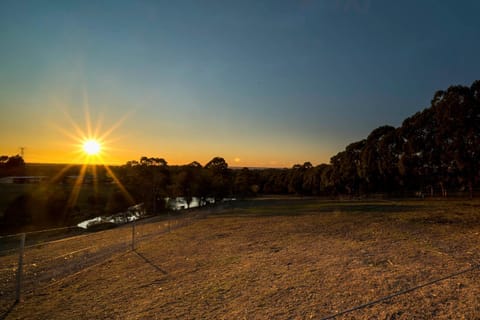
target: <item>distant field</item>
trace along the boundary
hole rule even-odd
[[[10,203],[21,194],[26,193],[32,192],[34,190],[38,187],[37,185],[23,184],[0,184],[0,217],[3,216],[3,213]]]
[[[60,192],[67,192],[69,195],[73,187],[70,185],[63,185],[59,184],[51,186],[46,186],[42,184],[0,184],[0,217],[2,217],[4,212],[10,203],[19,196],[25,193],[34,193],[41,194],[47,191]],[[112,184],[99,184],[98,186],[88,185],[82,185],[78,197],[76,204],[80,210],[85,210],[89,208],[88,197],[94,194],[98,194],[107,199],[113,191],[115,191],[117,187]]]
[[[16,184],[0,183],[0,217],[2,217],[5,210],[12,201],[23,193],[44,192],[42,184]],[[68,167],[69,168],[64,174],[71,175],[78,175],[80,170],[81,165],[52,164],[36,163],[27,163],[25,169],[25,175],[30,176],[39,176],[54,177],[63,170]],[[95,192],[95,186],[86,184],[82,186],[77,203],[77,204],[80,209],[84,209],[88,207],[88,197]],[[116,186],[111,184],[98,184],[98,193],[107,198],[115,188],[116,190]],[[71,185],[66,185],[58,184],[53,187],[60,192],[71,192]],[[99,175],[104,175],[104,170],[101,166],[96,168]],[[87,167],[87,173],[93,172],[91,167]]]
[[[283,198],[242,202],[235,208],[216,213],[170,233],[159,234],[139,243],[136,251],[111,260],[34,294],[29,295],[7,315],[5,319],[62,319],[66,318],[105,319],[265,319],[318,319],[475,266],[480,260],[480,201],[327,201]],[[476,269],[345,315],[338,319],[476,319],[480,317],[480,271]],[[127,237],[123,228],[104,233],[102,237]],[[149,228],[154,228],[158,222],[151,222]],[[35,254],[42,255],[41,249]]]

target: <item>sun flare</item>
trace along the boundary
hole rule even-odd
[[[97,140],[91,139],[87,140],[83,143],[83,150],[86,154],[91,156],[96,155],[98,155],[101,149],[101,145],[100,144]]]
[[[64,128],[60,126],[54,125],[62,134],[71,139],[72,155],[71,163],[67,165],[58,172],[52,181],[56,181],[76,170],[75,167],[80,164],[80,166],[71,190],[66,207],[71,209],[76,205],[81,190],[86,185],[87,177],[92,181],[95,192],[97,192],[99,187],[99,183],[103,183],[104,177],[97,178],[97,167],[105,169],[106,173],[113,181],[113,182],[131,206],[137,203],[114,172],[106,162],[105,156],[109,154],[112,149],[110,144],[117,139],[108,138],[126,119],[128,114],[124,116],[110,127],[102,131],[102,118],[101,114],[97,123],[94,127],[91,120],[88,101],[88,94],[85,93],[85,126],[84,128],[68,113],[66,109],[62,108],[67,121],[71,124],[71,128]]]

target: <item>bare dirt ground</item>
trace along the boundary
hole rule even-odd
[[[245,202],[239,207],[214,214],[167,233],[152,233],[137,244],[136,251],[121,251],[106,262],[27,293],[23,302],[12,307],[2,316],[7,319],[321,319],[339,312],[476,266],[480,261],[480,203],[469,201],[345,201],[339,202],[309,199],[271,199]],[[480,319],[480,269],[470,271],[337,317],[342,319]],[[115,239],[128,237],[125,231],[115,229],[101,234],[101,241],[107,243]],[[144,227],[154,230],[164,222],[152,222]],[[63,268],[57,261],[53,261],[47,268]],[[45,250],[44,255],[52,254],[53,249]],[[41,247],[36,254],[42,255]]]

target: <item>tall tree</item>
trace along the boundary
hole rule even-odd
[[[205,165],[205,168],[209,174],[211,183],[212,196],[217,200],[221,200],[232,193],[231,186],[231,176],[229,171],[227,162],[223,158],[219,157],[215,157]]]

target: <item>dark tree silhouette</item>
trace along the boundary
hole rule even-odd
[[[25,163],[23,158],[19,155],[12,156],[8,156],[2,155],[4,156],[0,156],[0,177],[5,176],[17,176],[24,175],[25,173]]]
[[[227,162],[223,158],[219,157],[215,157],[205,165],[205,169],[206,169],[211,180],[211,189],[212,195],[216,201],[220,200],[227,196],[231,194],[232,185],[231,176],[229,171]]]

